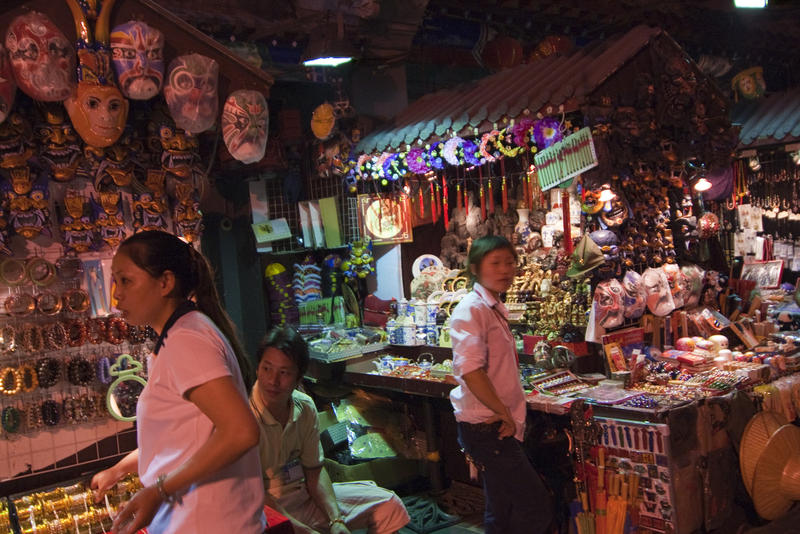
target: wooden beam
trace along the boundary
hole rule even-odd
[[[274,79],[273,75],[248,63],[222,45],[198,30],[152,0],[117,0],[111,16],[111,28],[130,20],[141,20],[163,32],[165,36],[165,66],[174,58],[183,54],[198,53],[213,59],[219,63],[219,95],[222,102],[233,91],[240,89],[251,89],[261,91],[267,98]],[[76,31],[74,22],[68,7],[63,0],[6,0],[0,10],[0,32],[4,38],[5,31],[16,16],[31,11],[38,11],[47,15],[64,33],[71,40],[76,40]]]

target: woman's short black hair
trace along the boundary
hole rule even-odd
[[[505,249],[511,252],[514,258],[517,259],[517,253],[513,246],[505,237],[497,235],[490,235],[479,238],[472,242],[468,255],[467,270],[470,275],[474,277],[480,270],[480,265],[486,255],[493,251],[500,249]],[[472,269],[473,265],[475,268],[475,274]]]
[[[304,338],[293,328],[286,326],[276,326],[269,330],[260,344],[257,350],[257,367],[260,363],[265,351],[269,348],[274,348],[279,350],[285,354],[297,367],[298,371],[298,379],[303,377],[308,368],[309,362],[309,355],[308,346]]]

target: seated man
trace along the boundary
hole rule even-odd
[[[261,431],[259,448],[266,491],[266,503],[290,519],[296,533],[314,533],[347,534],[352,529],[367,529],[371,533],[381,534],[395,532],[408,523],[409,517],[401,500],[392,492],[379,487],[370,481],[333,484],[323,466],[323,454],[320,442],[318,414],[312,399],[307,395],[296,390],[308,366],[309,358],[306,341],[291,328],[277,327],[268,332],[258,351],[257,381],[250,396],[250,405],[258,420]]]

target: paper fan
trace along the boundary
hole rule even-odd
[[[412,265],[412,273],[415,278],[420,276],[421,271],[430,266],[443,267],[443,263],[440,258],[432,254],[423,254],[415,259]]]
[[[743,433],[740,445],[739,457],[741,474],[748,493],[752,495],[753,476],[758,460],[772,435],[781,427],[789,422],[781,413],[767,411],[756,413],[748,423]]]
[[[800,477],[800,427],[789,424],[783,426],[772,435],[757,462],[753,478],[752,496],[757,513],[764,519],[773,520],[785,514],[794,503],[794,498],[800,498],[798,494],[798,481]]]

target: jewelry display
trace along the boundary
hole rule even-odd
[[[104,356],[98,359],[97,364],[97,378],[100,383],[107,385],[111,383],[112,379],[110,373],[110,369],[111,363],[109,358]]]
[[[51,399],[49,399],[42,402],[40,409],[41,411],[41,417],[44,424],[48,426],[54,426],[58,424],[61,418],[61,409],[58,403]]]
[[[83,261],[76,257],[62,257],[56,261],[55,265],[57,276],[61,279],[66,281],[76,279],[83,275],[84,271]]]
[[[95,375],[93,366],[87,359],[81,356],[70,359],[67,365],[67,378],[70,383],[77,386],[85,386],[91,383]]]
[[[0,331],[0,349],[4,352],[12,352],[16,347],[16,331],[14,327],[9,324],[5,324]]]
[[[22,378],[17,368],[9,366],[1,369],[0,372],[0,392],[7,396],[13,396],[20,392],[22,385]]]
[[[4,300],[4,308],[9,315],[20,317],[32,314],[36,308],[36,302],[33,296],[27,293],[12,294]]]
[[[71,347],[75,347],[83,345],[87,341],[88,335],[88,330],[86,325],[82,319],[76,319],[68,322],[65,328],[67,335],[67,344]]]
[[[89,309],[90,303],[90,299],[88,293],[81,289],[70,289],[62,294],[62,301],[63,299],[65,309],[73,313],[84,313]]]
[[[17,373],[21,381],[21,391],[26,393],[36,390],[39,386],[38,376],[36,370],[33,365],[29,363],[26,363],[18,367]]]
[[[22,417],[20,412],[16,407],[8,406],[2,409],[2,427],[4,431],[10,434],[18,432],[22,421]]]
[[[109,387],[106,397],[106,406],[110,414],[115,418],[122,421],[134,421],[136,417],[136,405],[140,394],[147,382],[138,373],[142,372],[143,365],[128,354],[121,354],[110,368],[110,374],[117,377]]]
[[[27,277],[27,270],[25,264],[20,260],[13,258],[5,258],[0,265],[0,278],[6,285],[15,286],[23,284]]]
[[[61,364],[59,360],[51,357],[41,359],[37,362],[36,369],[40,387],[45,388],[51,387],[57,383],[61,376]]]
[[[52,291],[45,291],[36,296],[35,300],[36,302],[36,310],[40,313],[47,316],[53,316],[58,314],[63,308],[63,303],[61,298]]]
[[[55,322],[53,323],[47,324],[42,327],[42,333],[44,340],[45,348],[52,350],[59,350],[64,348],[68,342],[68,334],[64,325],[60,322]]]
[[[93,344],[100,344],[106,340],[106,332],[107,328],[106,323],[103,319],[97,318],[86,319],[85,323],[86,327],[88,340]]]
[[[128,327],[127,323],[121,317],[112,317],[107,320],[105,327],[105,341],[112,344],[117,345],[121,344],[128,335],[127,331]]]
[[[54,265],[41,257],[35,257],[28,260],[26,268],[28,278],[34,285],[45,287],[53,283],[56,273],[56,269]]]

